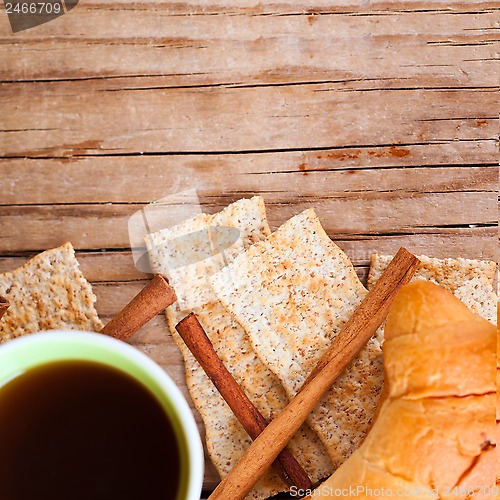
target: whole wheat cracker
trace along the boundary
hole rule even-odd
[[[227,261],[231,262],[239,253],[270,234],[262,197],[237,201],[216,215],[202,214],[175,227],[150,235],[146,240],[150,255],[150,260],[155,271],[166,273],[177,294],[183,297],[181,304],[187,304],[194,299],[198,303],[193,309],[221,359],[248,396],[266,419],[271,420],[284,408],[288,400],[279,380],[261,363],[252,348],[243,328],[220,304],[208,282],[209,275],[223,267]],[[250,439],[230,409],[185,345],[175,329],[175,325],[192,310],[183,310],[177,301],[166,312],[170,330],[184,357],[187,383],[192,398],[205,423],[208,452],[221,477],[225,476],[233,467],[250,444]],[[173,262],[172,253],[168,248],[171,241],[179,241],[180,236],[189,234],[202,235],[203,228],[231,226],[240,229],[240,238],[221,255],[217,254],[213,258],[189,265],[184,274],[179,268],[173,270],[164,266],[164,262]],[[311,429],[304,424],[289,445],[292,452],[315,482],[329,475],[332,470],[326,451]],[[273,471],[269,470],[247,497],[262,500],[287,489]],[[189,252],[189,239],[186,237],[186,252]],[[198,246],[207,245],[201,241],[194,241]],[[199,304],[199,296],[206,302]]]
[[[258,356],[281,381],[290,398],[295,395],[348,319],[367,294],[347,256],[328,237],[314,211],[309,209],[286,222],[273,235],[251,247],[228,266],[212,277],[211,283],[220,301],[244,327]],[[366,433],[374,415],[383,380],[379,332],[377,333],[340,377],[309,416],[308,422],[326,446],[334,467],[338,467],[356,448]]]
[[[421,263],[412,280],[422,279],[430,281],[447,289],[463,302],[475,313],[496,324],[497,316],[497,296],[494,290],[494,283],[496,271],[496,263],[491,261],[456,258],[447,258],[441,259],[420,255],[418,257]],[[370,269],[368,277],[368,289],[372,288],[394,256],[375,254],[370,258]]]
[[[103,326],[94,307],[95,298],[90,285],[81,272],[72,245],[67,243],[57,248],[51,249],[37,255],[20,267],[11,272],[0,274],[0,294],[7,298],[11,305],[0,322],[0,343],[21,336],[44,330],[59,329],[67,329],[99,331]]]

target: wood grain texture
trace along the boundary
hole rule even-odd
[[[472,86],[497,85],[494,69],[496,31],[493,18],[499,7],[495,2],[419,1],[352,2],[331,0],[326,2],[202,2],[171,3],[159,0],[146,4],[133,0],[109,4],[97,1],[85,2],[75,11],[53,23],[11,37],[5,17],[0,20],[0,37],[8,64],[0,68],[0,77],[3,81],[30,80],[93,80],[99,86],[111,84],[114,88],[164,86],[267,84],[279,82],[338,81],[366,80],[371,85],[410,82],[431,86],[467,83]]]
[[[493,259],[497,258],[498,112],[499,29],[497,1],[396,0],[319,0],[309,3],[283,1],[259,3],[254,0],[187,0],[183,2],[124,0],[111,4],[96,0],[86,0],[58,20],[12,35],[2,3],[0,18],[0,273],[14,268],[39,251],[72,241],[85,276],[93,283],[99,312],[105,323],[143,287],[149,277],[134,268],[126,224],[130,215],[150,202],[190,187],[196,187],[203,210],[213,213],[237,198],[264,195],[272,229],[302,210],[314,205],[329,235],[347,252],[361,278],[365,279],[370,253],[393,253],[402,245],[417,254]],[[168,334],[163,316],[157,316],[130,340],[164,367],[186,394],[181,358]],[[212,490],[218,480],[214,469],[208,464],[205,489]]]
[[[163,152],[161,153],[239,151],[243,152],[304,149],[372,145],[375,138],[378,144],[388,145],[400,143],[401,137],[405,137],[404,147],[429,142],[445,144],[456,141],[475,141],[487,137],[493,138],[498,125],[489,113],[486,117],[483,109],[493,110],[497,103],[497,90],[493,88],[464,90],[432,89],[353,91],[340,90],[336,92],[327,84],[236,89],[200,88],[195,92],[191,89],[154,89],[138,92],[125,90],[98,93],[93,90],[93,81],[82,82],[40,83],[36,93],[30,92],[33,83],[3,84],[5,130],[12,130],[2,135],[1,147],[7,157],[28,156],[66,156],[69,149],[87,155]],[[474,119],[457,123],[457,109]],[[44,129],[29,133],[30,140],[26,141],[25,129],[34,129],[43,123]],[[69,117],[65,127],[61,127],[61,114]],[[120,121],[112,112],[120,108]],[[245,113],[248,103],[252,103],[250,113]],[[40,107],[40,97],[45,105]]]

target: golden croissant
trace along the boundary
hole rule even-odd
[[[495,473],[496,351],[496,328],[489,322],[474,314],[448,291],[428,282],[418,281],[402,288],[392,306],[387,319],[383,349],[385,377],[385,386],[375,422],[361,446],[331,477],[310,494],[309,498],[338,497],[369,498],[496,498]]]

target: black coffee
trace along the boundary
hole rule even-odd
[[[162,407],[146,387],[127,374],[102,364],[82,361],[66,361],[52,363],[31,369],[16,377],[0,388],[0,500],[176,500],[180,481],[180,463],[179,446],[172,426]]]

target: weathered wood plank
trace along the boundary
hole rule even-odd
[[[43,160],[19,158],[0,161],[1,205],[49,204],[54,203],[146,203],[167,196],[173,192],[195,187],[201,199],[212,198],[226,194],[246,196],[251,193],[283,192],[290,200],[296,196],[315,196],[320,185],[322,195],[336,197],[353,193],[372,193],[384,191],[407,192],[497,191],[498,169],[496,165],[489,166],[467,167],[456,165],[474,161],[483,162],[497,153],[494,141],[490,143],[474,144],[467,156],[458,154],[456,143],[451,143],[449,149],[439,145],[403,147],[399,146],[265,154],[203,156],[197,155],[108,158],[78,158],[70,161],[54,159]],[[427,160],[447,164],[444,168],[437,166],[432,168],[414,167],[410,174],[404,167],[409,164],[424,165]]]
[[[293,2],[267,3],[201,2],[172,3],[156,0],[154,8],[146,8],[139,2],[121,2],[111,5],[98,1],[79,4],[77,9],[54,22],[12,36],[5,15],[0,18],[0,53],[4,64],[0,65],[0,80],[67,79],[93,78],[97,87],[147,87],[181,85],[269,83],[336,80],[347,83],[368,78],[368,85],[392,84],[428,86],[497,85],[494,42],[499,37],[488,28],[494,27],[494,14],[498,6],[493,2],[319,2],[304,4]],[[464,44],[471,44],[471,50],[456,50]],[[102,82],[103,77],[120,78]],[[129,76],[141,76],[132,80]]]
[[[142,91],[94,92],[92,82],[63,82],[39,85],[36,94],[32,90],[32,84],[3,84],[3,126],[11,132],[0,135],[0,150],[7,156],[63,156],[69,154],[120,154],[134,152],[218,152],[321,148],[375,145],[438,143],[495,139],[498,125],[496,121],[486,119],[497,104],[497,93],[494,89],[361,91],[331,92],[327,83],[304,86],[231,89],[179,89]],[[471,121],[461,121],[460,117],[476,118]]]
[[[259,15],[266,16],[273,15],[334,14],[338,13],[367,14],[374,12],[378,14],[391,14],[400,12],[417,13],[421,12],[483,14],[498,10],[498,4],[493,0],[372,0],[368,3],[352,1],[320,0],[315,0],[314,4],[283,0],[279,1],[273,0],[263,4],[254,0],[240,0],[236,3],[232,0],[185,0],[181,2],[168,2],[164,0],[151,0],[146,6],[137,0],[121,0],[114,2],[112,6],[101,0],[87,0],[84,6],[102,10],[148,10],[152,5],[158,12],[165,8],[164,17],[195,16],[211,16],[215,14],[248,15]]]
[[[334,238],[340,235],[366,235],[435,232],[438,227],[497,224],[497,203],[495,193],[489,195],[480,192],[422,193],[393,193],[389,192],[370,195],[356,193],[343,197],[302,197],[292,201],[283,197],[282,193],[266,193],[269,220],[272,226],[276,227],[292,216],[311,206],[315,208],[327,232]],[[130,248],[128,233],[128,218],[142,206],[134,204],[115,205],[60,205],[38,206],[0,206],[0,223],[2,230],[0,245],[4,253],[47,248],[58,246],[68,239],[79,249]],[[209,211],[219,210],[239,196],[216,198]]]
[[[358,237],[350,235],[350,239],[340,235],[336,235],[332,238],[347,254],[356,267],[360,279],[364,282],[370,256],[375,253],[394,254],[402,245],[417,254],[425,254],[429,256],[442,258],[447,257],[460,257],[482,259],[496,259],[497,246],[496,233],[496,227],[490,228],[475,228],[438,230],[434,233],[425,234],[397,235],[376,235],[368,237]],[[77,258],[80,263],[82,271],[88,280],[94,283],[127,282],[139,282],[149,276],[136,270],[130,251],[108,251],[104,252],[77,252]],[[11,271],[24,263],[35,252],[26,252],[21,256],[0,256],[0,273]],[[127,297],[118,297],[111,303],[112,309],[109,314],[117,313],[121,305],[134,294],[133,290]],[[111,300],[111,295],[106,297]]]

